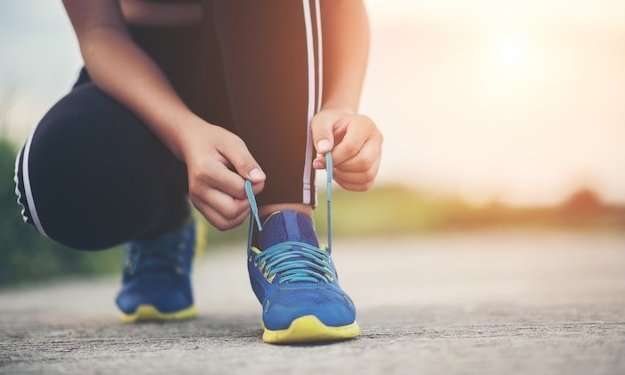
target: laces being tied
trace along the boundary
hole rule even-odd
[[[323,249],[304,242],[291,240],[277,243],[259,252],[254,251],[253,259],[254,265],[262,272],[269,282],[273,282],[276,277],[279,284],[298,282],[332,282],[336,277],[331,265],[330,257],[332,242],[331,209],[332,183],[332,176],[333,166],[331,153],[326,153],[326,168],[327,172],[326,189],[328,246]],[[250,204],[252,216],[249,233],[248,248],[251,248],[251,240],[254,223],[261,233],[263,229],[259,215],[258,208],[252,189],[251,181],[245,180],[245,190]]]

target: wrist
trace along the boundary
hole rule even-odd
[[[321,107],[321,111],[330,111],[343,113],[350,114],[357,114],[357,105],[355,105],[348,100],[338,98],[334,98],[329,98],[323,102]]]
[[[181,160],[186,162],[189,156],[189,150],[193,141],[197,139],[197,131],[203,126],[211,126],[208,123],[198,116],[189,111],[188,113],[184,113],[172,120],[173,125],[171,128],[171,135],[168,139],[167,144],[172,153]]]
[[[353,108],[349,107],[331,106],[322,106],[319,112],[323,112],[352,115],[357,113],[356,112]]]

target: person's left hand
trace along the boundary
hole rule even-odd
[[[325,153],[332,152],[334,168],[333,172],[334,178],[341,187],[353,191],[365,191],[372,186],[379,168],[381,156],[381,148],[383,137],[372,120],[366,116],[339,109],[320,110],[313,119],[311,126],[314,144],[319,155],[313,160],[313,168],[318,169],[325,169]]]

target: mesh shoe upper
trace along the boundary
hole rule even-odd
[[[124,268],[122,288],[117,297],[116,302],[121,311],[128,314],[134,313],[139,305],[151,305],[164,313],[174,312],[188,307],[193,304],[193,298],[190,278],[195,244],[195,225],[194,221],[189,221],[182,227],[149,240],[131,241],[124,248]]]
[[[257,241],[260,248],[249,248],[248,269],[253,290],[263,306],[263,320],[265,327],[271,330],[287,329],[295,318],[313,314],[327,326],[343,326],[355,322],[355,308],[351,300],[339,286],[335,268],[330,257],[329,249],[320,249],[312,221],[308,216],[292,211],[280,211],[269,217],[263,226],[263,230],[258,234]],[[261,255],[264,252],[274,252],[269,257]]]

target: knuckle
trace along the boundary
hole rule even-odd
[[[222,216],[227,219],[230,220],[236,219],[240,213],[239,213],[238,209],[235,205],[231,204],[225,207],[222,213]]]
[[[237,199],[242,199],[240,200],[246,199],[246,194],[244,189],[242,186],[241,188],[237,187],[236,190],[233,191],[233,197]]]
[[[190,190],[192,189],[196,189],[198,184],[199,184],[200,178],[200,173],[193,171],[195,172],[189,172],[188,177],[188,185]]]
[[[247,147],[245,143],[242,138],[233,135],[232,138],[232,142],[235,146],[242,147]]]
[[[373,159],[370,155],[364,154],[365,155],[361,155],[358,161],[358,167],[362,169],[367,169],[372,165],[373,161],[372,159]]]
[[[377,174],[375,170],[371,169],[369,169],[364,173],[364,177],[365,177],[367,183],[371,183],[375,179],[376,175]]]
[[[189,195],[192,200],[199,200],[201,197],[200,190],[198,186],[198,184],[193,184],[189,186]]]
[[[356,144],[352,142],[348,142],[346,143],[345,143],[343,148],[344,148],[345,153],[351,156],[355,155],[358,151],[358,148]]]
[[[341,187],[342,187],[347,190],[352,191],[357,191],[357,185],[351,184],[346,181],[337,181]]]
[[[245,155],[245,156],[240,157],[237,162],[239,167],[247,170],[251,169],[255,166],[255,162],[253,158],[249,155]]]
[[[213,222],[212,223],[215,228],[220,231],[224,231],[228,229],[229,229],[228,223],[224,221],[220,220],[213,220]]]

